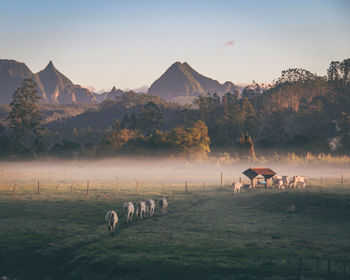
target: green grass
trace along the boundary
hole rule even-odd
[[[21,279],[125,279],[210,279],[297,279],[299,262],[302,257],[302,279],[327,279],[327,261],[331,259],[331,279],[348,279],[350,275],[350,188],[322,188],[314,186],[308,189],[287,191],[265,190],[246,191],[235,197],[229,190],[199,190],[187,193],[176,190],[171,192],[165,187],[163,191],[170,195],[168,214],[161,217],[157,208],[155,217],[126,224],[121,209],[123,202],[159,197],[161,192],[146,192],[142,193],[123,192],[117,193],[106,188],[103,192],[94,190],[87,195],[82,192],[72,193],[46,190],[39,195],[27,191],[14,194],[7,190],[0,191],[0,276]],[[110,236],[104,223],[104,215],[108,209],[116,209],[119,217],[116,233]],[[286,208],[293,204],[297,207],[295,212],[287,212]]]

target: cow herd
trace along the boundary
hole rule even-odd
[[[134,215],[140,220],[146,217],[151,217],[154,215],[156,203],[154,199],[150,199],[146,201],[139,201],[135,203],[129,202],[125,202],[123,206],[126,222],[127,223],[131,222]],[[277,189],[298,188],[305,188],[307,182],[304,176],[294,176],[289,180],[288,176],[281,176],[276,174],[272,178],[272,187]],[[106,213],[105,218],[109,231],[113,233],[118,222],[118,216],[115,210],[111,210]],[[162,215],[165,215],[168,205],[167,198],[163,197],[158,200],[158,204]],[[232,184],[233,192],[236,194],[240,193],[242,185],[241,181],[234,181]]]
[[[272,178],[272,185],[273,187],[278,189],[297,188],[305,188],[307,182],[305,176],[293,176],[291,180],[289,180],[288,176],[286,176],[274,175]]]
[[[126,222],[127,223],[131,222],[134,215],[140,220],[146,217],[151,217],[154,215],[156,203],[154,199],[150,199],[146,201],[139,201],[135,204],[131,202],[125,202],[123,206]],[[105,222],[107,223],[108,229],[113,235],[113,233],[118,222],[118,216],[115,210],[111,210],[106,213],[105,218]],[[158,200],[159,209],[160,208],[161,215],[165,215],[168,205],[167,198],[163,197]]]
[[[276,174],[272,178],[272,187],[277,189],[298,188],[305,188],[307,182],[305,176],[293,176],[290,181],[288,177],[289,176],[281,176]],[[239,181],[234,181],[232,184],[232,189],[234,193],[235,194],[241,193],[240,192],[242,185],[243,184]]]

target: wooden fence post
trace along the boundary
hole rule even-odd
[[[221,172],[221,189],[223,186],[223,172]]]
[[[40,183],[38,179],[37,186],[37,193],[39,196],[40,192]]]
[[[341,178],[341,187],[344,187],[344,178],[342,173]]]
[[[73,182],[71,185],[70,191],[72,192],[73,190]]]
[[[87,181],[87,183],[86,194],[90,193],[89,192],[89,181]]]
[[[16,184],[14,184],[13,187],[13,193],[14,193],[16,188]]]
[[[137,181],[136,188],[136,192],[138,193],[140,189],[139,182],[140,181]]]
[[[188,188],[187,181],[185,181],[185,192],[187,193],[188,192]]]
[[[323,179],[321,175],[321,186],[323,186]]]

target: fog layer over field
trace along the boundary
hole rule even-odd
[[[223,174],[223,181],[224,185],[231,184],[233,180],[238,180],[240,176],[245,181],[249,180],[241,173],[249,167],[267,167],[272,169],[279,174],[291,176],[298,175],[303,175],[311,179],[330,178],[338,178],[342,175],[346,178],[350,178],[350,171],[349,164],[328,164],[322,163],[306,164],[289,164],[276,162],[264,163],[262,164],[249,162],[221,163],[218,161],[192,162],[184,160],[168,159],[153,159],[149,158],[137,159],[125,158],[123,159],[117,159],[86,161],[87,160],[65,161],[44,161],[22,162],[0,162],[0,179],[4,182],[11,182],[16,183],[32,181],[34,184],[38,179],[41,182],[59,182],[63,184],[68,184],[76,182],[84,182],[88,181],[93,182],[129,184],[135,185],[136,183],[159,186],[164,184],[168,186],[186,183],[199,186],[206,185],[219,186],[221,181],[221,171]]]

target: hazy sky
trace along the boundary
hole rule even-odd
[[[109,89],[114,85],[123,89],[149,85],[165,71],[175,61],[187,62],[199,72],[222,82],[229,80],[237,83],[258,82],[270,82],[280,75],[281,70],[293,67],[301,67],[323,75],[331,60],[340,60],[350,57],[350,1],[325,0],[291,1],[251,1],[197,0],[156,1],[148,0],[141,1],[75,0],[0,0],[0,58],[14,59],[23,62],[34,72],[41,70],[51,59],[57,68],[75,83],[100,89]]]

